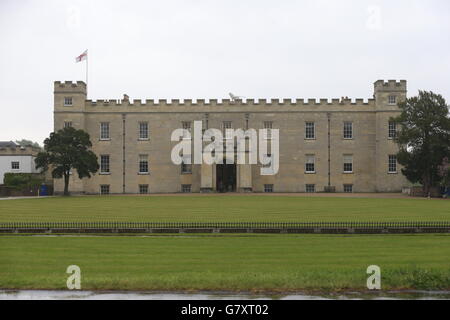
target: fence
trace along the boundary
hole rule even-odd
[[[410,222],[117,222],[111,221],[89,222],[69,222],[4,222],[0,223],[0,232],[6,233],[11,232],[33,233],[34,232],[76,233],[89,232],[107,233],[116,232],[125,233],[129,232],[132,233],[141,232],[145,233],[160,232],[176,233],[185,232],[233,232],[280,233],[286,232],[291,233],[387,233],[391,232],[396,233],[420,233],[441,232],[450,233],[450,221]]]

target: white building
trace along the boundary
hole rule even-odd
[[[18,145],[11,141],[6,142],[4,141],[0,141],[0,185],[4,183],[4,177],[5,173],[40,173],[36,169],[34,161],[38,152],[37,148],[29,147],[22,147]]]

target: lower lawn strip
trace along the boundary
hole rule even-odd
[[[300,197],[294,196],[262,196],[258,195],[250,196],[196,196],[102,196],[62,197],[35,199],[23,199],[0,201],[0,222],[60,222],[64,221],[77,222],[111,221],[124,222],[144,221],[149,222],[292,222],[355,222],[361,222],[368,221],[383,222],[404,221],[408,222],[421,221],[450,221],[450,201],[442,200],[415,199],[355,198]]]
[[[168,291],[195,290],[274,292],[315,291],[331,292],[350,290],[366,290],[366,270],[369,265],[381,266],[382,290],[399,289],[410,289],[427,290],[450,289],[450,235],[349,235],[343,236],[321,235],[202,235],[129,237],[128,236],[10,236],[2,235],[0,239],[0,289],[66,289],[66,270],[69,265],[78,265],[81,269],[81,285],[83,290],[159,290]]]

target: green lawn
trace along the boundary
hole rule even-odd
[[[446,221],[450,220],[450,201],[421,199],[343,198],[278,196],[153,196],[149,197],[131,196],[114,196],[61,197],[38,199],[4,200],[0,202],[0,222],[25,221],[174,221],[186,222],[195,221],[207,222],[224,221],[228,222],[253,221],[269,222],[274,221],[316,221]]]
[[[7,236],[0,236],[0,288],[19,289],[66,289],[66,267],[75,264],[81,268],[82,280],[82,289],[159,290],[216,290],[291,291],[295,290],[330,291],[357,289],[365,290],[367,276],[366,267],[374,264],[381,267],[382,289],[450,289],[450,235],[409,235],[348,236],[302,235],[165,236],[137,237],[83,237]]]

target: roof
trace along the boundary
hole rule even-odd
[[[0,141],[0,148],[4,148],[9,147],[16,148],[18,145],[12,141]]]

